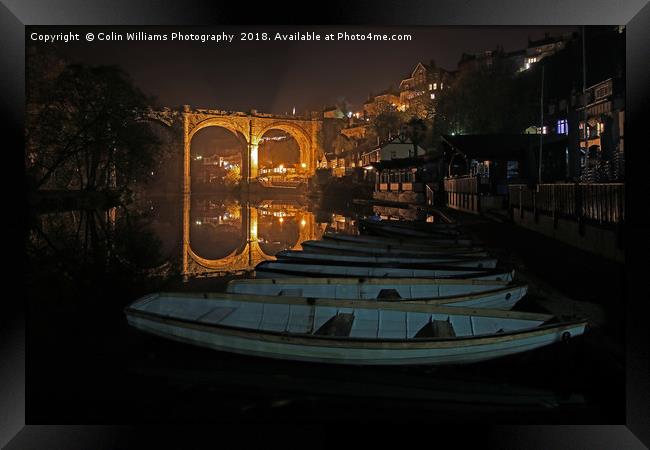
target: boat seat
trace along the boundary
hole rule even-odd
[[[456,335],[454,328],[449,319],[445,321],[441,320],[431,320],[427,323],[415,334],[414,338],[433,338],[438,337],[442,338],[451,337],[455,337]]]
[[[354,314],[350,313],[338,313],[326,322],[313,333],[314,335],[329,336],[339,336],[344,337],[349,336],[354,320]]]
[[[278,294],[278,296],[279,296],[303,297],[303,290],[300,288],[291,288],[287,289],[281,289]]]
[[[381,300],[398,300],[402,299],[401,295],[399,293],[396,289],[388,288],[390,289],[381,289],[377,295],[376,299]]]

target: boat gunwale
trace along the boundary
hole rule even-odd
[[[553,315],[547,314],[486,308],[464,307],[453,307],[416,303],[409,303],[397,301],[386,301],[355,299],[336,299],[312,297],[303,297],[226,293],[174,292],[161,292],[154,294],[157,298],[167,297],[176,299],[189,298],[196,298],[204,300],[222,301],[237,301],[247,303],[272,304],[306,306],[314,306],[381,310],[454,315],[470,315],[484,317],[529,320],[541,320],[546,321],[552,319]],[[137,299],[133,304],[141,300]]]
[[[322,275],[318,272],[306,272],[298,270],[271,268],[263,266],[264,263],[277,263],[280,261],[263,261],[256,266],[254,270],[257,271],[272,273],[278,273],[303,274],[307,277],[314,277],[318,278],[331,277],[332,273],[327,273]],[[507,271],[501,271],[494,269],[483,269],[483,272],[459,275],[442,276],[418,276],[418,278],[425,279],[475,279],[474,276],[485,276],[503,274],[513,276],[513,270]],[[393,275],[391,278],[412,278],[413,274],[403,277],[397,277]],[[381,276],[369,276],[368,278],[384,279]],[[454,266],[449,270],[459,270],[459,266]],[[348,277],[357,278],[361,278],[357,275],[351,275]],[[513,280],[492,280],[495,281],[500,281],[509,282]],[[332,267],[342,267],[340,266],[332,265]],[[466,269],[474,269],[473,267],[469,267]],[[340,275],[340,277],[347,277],[344,275]],[[367,267],[372,269],[377,267]],[[490,273],[489,270],[495,271]],[[413,270],[420,270],[418,269],[410,269]]]
[[[421,259],[443,259],[450,262],[475,262],[489,260],[498,260],[498,258],[491,256],[475,256],[470,253],[470,256],[458,255],[453,253],[447,254],[437,254],[433,255],[417,256],[417,254],[401,254],[397,255],[393,254],[374,254],[360,255],[353,251],[350,252],[354,254],[343,254],[331,253],[316,251],[321,249],[307,248],[309,249],[297,250],[282,250],[276,254],[276,258],[281,255],[279,259],[287,259],[292,257],[292,255],[300,253],[304,254],[326,256],[332,257],[333,256],[371,257],[382,258],[407,258],[416,260]]]
[[[528,290],[528,284],[516,284],[504,287],[499,289],[495,289],[467,294],[443,296],[439,297],[421,297],[406,299],[401,299],[390,300],[390,302],[404,304],[402,303],[435,305],[439,303],[445,303],[445,304],[471,300],[483,297],[502,293],[506,294],[517,290],[524,289]],[[314,297],[318,300],[347,301],[382,301],[379,299],[349,298],[316,297]],[[244,295],[259,295],[257,294],[243,293],[225,292],[229,294]],[[290,298],[293,296],[273,295],[272,297]]]
[[[397,339],[338,336],[316,335],[304,333],[290,333],[285,331],[257,330],[229,325],[209,324],[194,320],[168,316],[127,307],[124,311],[126,315],[165,324],[177,325],[183,328],[197,329],[215,334],[223,334],[253,340],[260,340],[318,347],[328,346],[378,350],[421,349],[448,348],[486,345],[516,340],[517,335],[527,334],[531,337],[541,336],[555,332],[563,332],[577,326],[587,327],[588,323],[585,319],[555,323],[546,323],[536,327],[522,329],[509,332],[457,337],[395,338]],[[467,345],[457,345],[462,342],[467,342]],[[360,344],[353,347],[349,344]]]
[[[303,259],[283,256],[274,260],[262,261],[255,267],[265,264],[277,263],[284,264],[298,264],[308,266],[322,265],[323,266],[348,267],[361,267],[365,266],[375,268],[415,269],[424,270],[467,270],[471,269],[480,272],[490,273],[495,270],[499,271],[499,269],[486,267],[465,266],[451,265],[423,262],[404,262],[406,263],[396,262],[351,261],[322,260],[305,258]]]
[[[478,284],[497,285],[503,285],[505,281],[493,280],[459,279],[452,279],[446,278],[442,279],[430,278],[387,278],[365,277],[353,277],[303,278],[299,277],[291,278],[285,278],[272,279],[264,278],[249,278],[230,280],[228,284],[244,283],[279,284],[294,284],[298,283],[305,284],[383,284],[388,283],[401,285],[402,284],[411,284],[422,285],[435,284],[433,285],[444,284],[454,285],[461,284],[469,284],[474,285]],[[323,282],[327,279],[327,283]],[[513,281],[509,283],[517,283]]]
[[[401,245],[436,245],[447,244],[461,246],[471,246],[473,241],[471,237],[451,238],[445,238],[407,237],[398,236],[393,238],[386,236],[364,235],[343,235],[335,233],[327,232],[322,235],[322,240],[344,242],[384,243],[390,243],[386,241],[392,241]]]
[[[310,246],[320,246],[325,248],[346,247],[348,246],[366,248],[375,248],[380,247],[389,250],[421,250],[425,244],[413,243],[380,243],[356,241],[349,241],[329,239],[311,239],[301,242],[301,246],[305,245]],[[447,251],[456,251],[459,253],[478,251],[484,251],[484,247],[475,247],[471,244],[467,245],[449,243],[444,245],[437,245],[429,244],[425,251],[436,251],[440,250]]]
[[[422,255],[426,257],[446,255],[451,255],[459,257],[473,257],[478,254],[483,254],[487,255],[487,250],[483,247],[437,247],[430,249],[420,250],[422,249],[394,246],[380,246],[367,243],[359,244],[348,242],[339,241],[339,243],[348,245],[348,248],[338,244],[331,240],[324,241],[314,240],[304,241],[300,244],[302,248],[317,249],[324,253],[328,251],[340,251],[348,253],[366,253],[382,255],[389,251],[393,255],[399,256]],[[380,252],[376,251],[378,247],[384,251]]]

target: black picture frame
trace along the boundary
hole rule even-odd
[[[450,0],[433,2],[421,1],[399,3],[387,0],[368,2],[330,1],[316,17],[311,4],[298,8],[280,7],[274,3],[256,5],[232,2],[103,0],[90,3],[81,0],[29,1],[4,2],[0,7],[2,70],[2,115],[8,130],[5,135],[5,171],[17,177],[4,176],[7,208],[24,213],[27,204],[20,195],[10,196],[21,179],[23,163],[24,55],[26,25],[208,25],[250,23],[348,25],[594,25],[615,24],[626,25],[627,53],[626,180],[628,220],[625,233],[629,245],[626,257],[628,280],[626,295],[627,321],[627,423],[608,426],[540,426],[496,427],[481,433],[468,432],[459,439],[476,439],[484,445],[506,448],[647,448],[650,441],[648,362],[648,326],[643,307],[647,300],[647,286],[641,274],[645,267],[644,232],[648,223],[643,219],[644,187],[648,148],[644,143],[644,113],[650,100],[650,77],[648,67],[650,51],[650,7],[645,0],[628,1],[622,4],[605,0],[576,0],[560,2],[540,2],[533,0],[481,1],[461,2]],[[0,380],[0,443],[10,449],[53,448],[126,448],[131,441],[146,442],[142,429],[120,426],[61,426],[41,424],[25,424],[25,307],[19,300],[20,289],[12,290],[15,294],[2,313]],[[188,443],[171,437],[180,431],[177,427],[157,428],[158,438],[173,444]],[[22,233],[24,214],[17,214],[13,232]],[[14,280],[21,279],[21,264],[14,264]],[[640,202],[638,208],[631,202]]]

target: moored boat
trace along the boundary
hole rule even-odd
[[[413,245],[397,245],[356,242],[346,242],[330,240],[307,240],[300,244],[303,249],[312,251],[343,254],[355,254],[359,253],[363,254],[409,256],[410,255],[416,257],[420,256],[427,257],[442,255],[473,256],[487,256],[487,252],[481,247],[460,247],[456,246],[440,247],[433,247]]]
[[[367,224],[389,224],[400,227],[405,228],[429,230],[461,230],[460,226],[456,223],[431,222],[408,220],[375,220],[368,218],[360,218],[359,221],[360,226]]]
[[[429,238],[460,237],[461,233],[460,230],[453,228],[436,228],[432,226],[427,227],[425,222],[420,224],[407,222],[393,221],[375,221],[363,219],[359,221],[359,229],[364,232],[391,237],[406,237]]]
[[[441,266],[424,269],[398,267],[391,267],[387,265],[377,267],[357,265],[311,264],[277,261],[264,261],[255,266],[255,278],[305,277],[346,277],[397,278],[464,278],[504,281],[513,281],[514,271],[505,271],[494,269],[465,268],[450,266]]]
[[[437,305],[502,309],[511,309],[527,292],[527,285],[512,284],[505,286],[501,283],[493,281],[459,280],[393,279],[314,278],[278,279],[250,279],[230,281],[227,287],[227,293],[336,299],[351,300],[372,300],[413,302]]]
[[[430,365],[472,363],[522,352],[548,345],[583,334],[587,325],[586,321],[558,322],[552,315],[472,308],[438,307],[429,305],[356,300],[352,301],[225,294],[157,293],[138,299],[125,309],[128,323],[139,330],[182,342],[228,352],[279,359],[338,364],[369,365]]]
[[[335,255],[310,251],[285,250],[276,253],[275,257],[280,260],[295,261],[318,261],[324,263],[330,262],[335,264],[342,263],[350,263],[368,265],[385,264],[430,265],[440,265],[464,267],[489,268],[495,268],[498,260],[494,258],[456,258],[448,256],[443,256],[432,258],[425,258],[405,257],[386,255],[387,256],[365,255]]]
[[[323,239],[328,240],[346,242],[388,245],[427,246],[472,246],[472,239],[443,238],[414,238],[397,236],[393,237],[368,235],[353,235],[327,232],[323,234]]]

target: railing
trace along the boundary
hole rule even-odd
[[[478,184],[476,176],[462,176],[464,177],[450,178],[444,178],[444,188],[445,192],[452,193],[462,193],[473,194],[477,193],[478,189]]]
[[[461,177],[447,178],[444,179],[444,189],[446,197],[446,203],[448,207],[468,212],[478,213],[480,208],[478,190],[478,180],[476,176],[459,176]]]
[[[625,187],[623,183],[590,183],[588,184],[545,184],[539,185],[539,189],[531,188],[527,185],[518,184],[509,186],[509,207],[521,210],[527,210],[559,217],[578,219],[585,219],[603,224],[617,224],[625,221]]]

